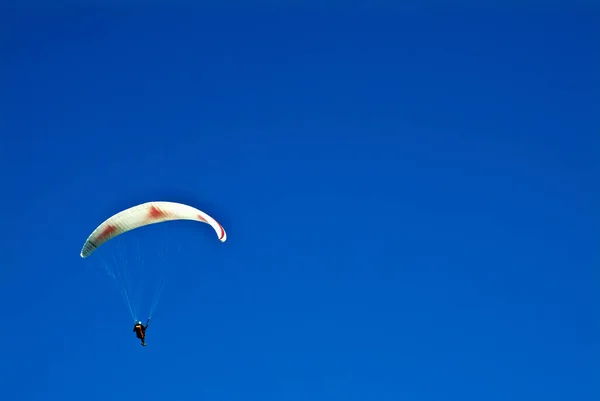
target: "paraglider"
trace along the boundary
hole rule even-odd
[[[128,208],[117,213],[102,222],[87,238],[80,252],[80,256],[85,259],[96,252],[100,247],[115,238],[125,233],[148,225],[177,220],[190,220],[205,223],[211,226],[221,242],[225,242],[227,238],[224,228],[213,218],[204,212],[188,205],[174,202],[155,201],[145,203]],[[162,290],[162,283],[160,289],[156,294],[145,325],[138,318],[136,310],[130,299],[130,293],[126,282],[130,272],[125,265],[123,273],[119,271],[119,263],[115,260],[115,272],[111,271],[104,266],[110,277],[122,283],[121,291],[125,299],[134,322],[134,330],[137,338],[141,340],[142,346],[146,346],[146,330],[155,307]],[[141,285],[145,284],[144,279],[140,279]]]
[[[149,322],[149,318],[145,326],[143,326],[141,321],[139,321],[134,325],[133,332],[137,333],[136,334],[136,337],[141,340],[141,344],[142,346],[146,346],[145,338],[145,334],[147,327],[148,329]]]

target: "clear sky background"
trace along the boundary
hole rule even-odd
[[[600,400],[599,190],[600,14],[517,8],[456,10],[294,9],[277,9],[118,11],[114,9],[7,11],[0,15],[0,136],[2,233],[0,275],[0,400],[52,400],[239,401],[507,401]],[[150,200],[189,202],[218,219],[228,232],[228,242],[220,243],[208,225],[186,224],[146,228],[126,238],[142,240],[134,253],[150,260],[159,243],[176,250],[161,267],[170,274],[143,347],[135,337],[127,307],[102,270],[78,256],[86,237],[102,220],[124,208]]]

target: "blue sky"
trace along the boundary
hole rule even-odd
[[[1,400],[152,400],[291,401],[596,400],[600,398],[599,241],[599,22],[598,13],[537,13],[523,9],[442,11],[283,9],[195,10],[129,12],[103,9],[6,11],[0,18],[0,151],[3,182],[0,280]],[[148,347],[139,347],[126,306],[105,275],[78,256],[85,238],[102,220],[124,208],[150,200],[168,200],[189,203],[216,217],[228,231],[228,242],[221,244],[207,225],[152,226],[126,238],[142,245],[128,250],[150,261],[158,243],[176,250],[160,268],[170,275],[148,333]]]

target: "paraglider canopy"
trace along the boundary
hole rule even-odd
[[[215,231],[220,241],[226,242],[226,233],[222,226],[213,218],[207,214],[193,207],[180,203],[160,201],[155,201],[142,204],[124,210],[110,217],[97,227],[90,235],[87,239],[81,251],[80,256],[85,259],[103,244],[115,237],[126,232],[144,226],[174,220],[192,220],[209,224]]]

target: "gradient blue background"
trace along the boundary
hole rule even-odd
[[[143,400],[286,401],[600,400],[599,167],[599,14],[510,11],[349,10],[345,11],[185,10],[144,13],[99,10],[4,12],[0,18],[0,130],[2,235],[0,273],[0,400]],[[78,257],[81,245],[96,224],[123,208],[155,198],[188,202],[217,217],[228,231],[229,241],[221,245],[207,226],[198,226],[197,252],[183,251],[188,264],[166,289],[148,334],[148,348],[140,347],[122,299]]]

